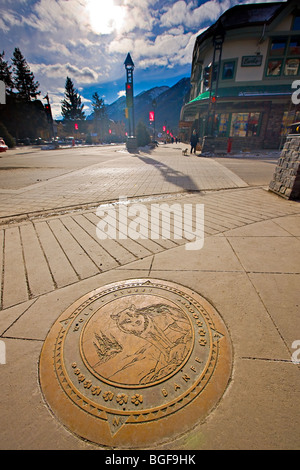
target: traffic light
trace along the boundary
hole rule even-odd
[[[74,125],[75,130],[77,130],[78,132],[79,127],[78,129],[78,125],[76,122]]]
[[[208,66],[204,68],[203,77],[203,83],[206,88],[210,89],[211,87],[212,69],[212,67],[210,66]]]
[[[47,119],[49,123],[52,123],[52,116],[50,104],[46,104],[45,106],[44,104],[44,107],[46,114]]]

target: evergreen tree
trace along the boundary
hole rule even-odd
[[[81,102],[81,98],[74,86],[72,80],[67,76],[65,87],[65,97],[62,102],[62,110],[61,112],[64,119],[66,121],[84,120],[85,116],[83,110],[84,105]]]
[[[1,80],[5,83],[6,87],[7,92],[11,92],[14,87],[12,76],[11,68],[8,64],[4,59],[5,52],[3,50],[2,55],[0,52],[0,80]]]
[[[14,87],[18,92],[18,96],[23,100],[27,101],[31,101],[32,97],[34,99],[41,93],[38,91],[39,85],[38,81],[35,81],[35,78],[28,65],[19,48],[15,48],[12,60],[13,64],[14,78]]]
[[[95,92],[92,97],[93,101],[92,104],[94,116],[94,119],[99,120],[105,115],[105,106],[104,101],[101,97],[100,99],[98,92]]]
[[[97,132],[100,139],[103,139],[107,125],[108,119],[106,109],[106,107],[102,98],[100,98],[98,92],[95,92],[92,97],[92,101],[94,124],[95,131]]]

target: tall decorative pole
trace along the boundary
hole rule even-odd
[[[54,141],[55,137],[54,122],[53,120],[51,107],[49,99],[48,92],[47,95],[42,99],[44,99],[48,102],[47,103],[44,107],[46,114],[48,123],[49,123],[51,131],[51,137]]]
[[[152,104],[154,111],[154,123],[153,121],[154,127],[154,143],[156,140],[156,109],[157,103],[155,99],[153,99]]]
[[[220,29],[220,32],[214,36],[214,55],[212,69],[212,77],[211,81],[213,85],[214,77],[215,61],[216,51],[219,51],[219,56],[216,74],[215,81],[216,82],[215,87],[215,96],[210,95],[210,105],[212,109],[211,118],[212,116],[211,125],[211,135],[214,136],[215,126],[216,104],[217,104],[218,92],[219,81],[221,68],[222,50],[224,41],[225,32]]]
[[[127,106],[126,115],[128,118],[128,128],[127,147],[128,151],[135,151],[137,148],[135,133],[134,110],[133,84],[133,75],[134,65],[131,56],[129,52],[124,63],[126,71],[126,108]]]

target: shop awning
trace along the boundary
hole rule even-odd
[[[291,84],[286,85],[277,86],[252,86],[240,87],[220,88],[218,90],[218,98],[232,98],[261,97],[265,97],[288,96],[292,94]],[[208,100],[212,96],[216,96],[213,91],[210,96],[209,90],[197,96],[195,99],[190,101],[187,105],[198,102],[204,100]]]

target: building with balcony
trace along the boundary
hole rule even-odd
[[[226,151],[229,137],[232,142],[232,150],[271,148],[278,149],[284,141],[288,126],[293,122],[300,121],[300,49],[300,9],[299,0],[289,0],[284,2],[238,5],[228,10],[210,27],[197,37],[193,52],[190,100],[181,110],[180,124],[181,138],[187,141],[194,127],[204,143],[203,150],[214,150]]]

